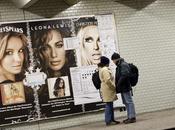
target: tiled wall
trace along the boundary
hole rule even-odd
[[[134,97],[137,113],[140,113],[154,111],[171,108],[175,108],[175,0],[103,0],[83,0],[76,4],[70,7],[61,0],[40,0],[31,7],[24,10],[18,9],[11,3],[6,0],[0,0],[0,22],[29,19],[51,18],[73,16],[83,15],[100,14],[113,13],[115,17],[117,29],[117,34],[119,45],[120,54],[129,62],[134,62],[138,66],[140,73],[140,77],[139,82],[136,88],[134,88]],[[50,120],[31,123],[12,126],[6,128],[15,130],[32,129],[40,130],[53,129],[75,125],[79,124],[83,124],[95,121],[103,120],[103,113],[99,113],[88,114]],[[118,111],[117,116],[123,116],[127,113]]]

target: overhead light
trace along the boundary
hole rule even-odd
[[[10,0],[19,8],[27,8],[33,4],[37,1],[39,0]]]

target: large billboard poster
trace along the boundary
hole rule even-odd
[[[113,52],[118,50],[114,16],[110,14],[111,15],[86,16],[66,18],[35,20],[28,20],[20,22],[2,23],[0,25],[0,125],[34,121],[45,119],[82,113],[97,110],[104,108],[104,104],[101,100],[98,89],[97,91],[91,81],[92,76],[100,60],[100,56],[104,55],[110,58]],[[115,107],[123,107],[120,97],[115,103]],[[112,70],[115,70],[113,65],[111,64]]]

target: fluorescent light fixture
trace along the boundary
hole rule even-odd
[[[27,8],[39,0],[10,0],[19,8]]]

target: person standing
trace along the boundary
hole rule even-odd
[[[124,61],[124,59],[120,57],[121,56],[117,53],[113,53],[113,56],[112,54],[111,59],[116,66],[117,66],[116,70],[115,79],[116,91],[117,93],[121,93],[121,97],[124,105],[125,105],[127,113],[127,119],[123,120],[123,123],[128,124],[128,123],[132,123],[136,122],[136,115],[134,103],[132,97],[132,90],[131,85],[129,80],[129,76],[130,70],[128,63]]]
[[[110,62],[108,58],[104,56],[103,55],[100,59],[100,63],[98,65],[99,71],[99,75],[101,82],[101,86],[100,91],[102,99],[102,101],[106,103],[105,106],[105,121],[107,126],[113,124],[117,124],[121,123],[119,121],[115,121],[114,115],[113,102],[114,101],[118,99],[116,94],[115,89],[114,78],[113,78],[111,70],[109,68],[109,64]]]

